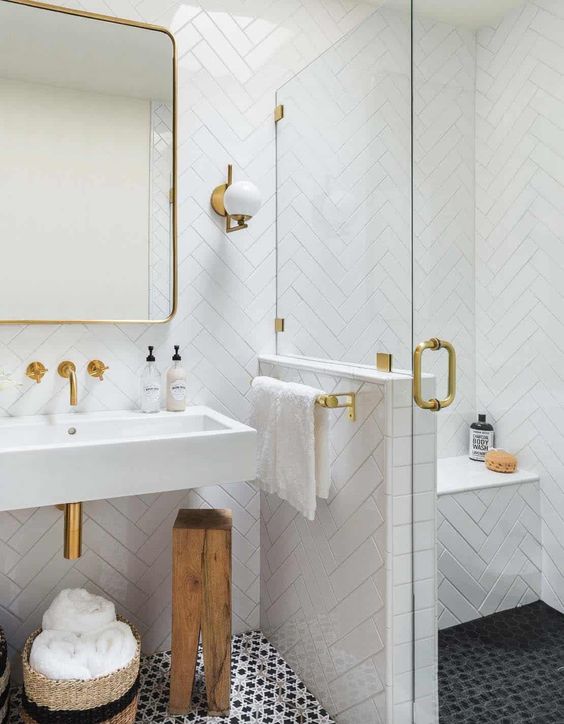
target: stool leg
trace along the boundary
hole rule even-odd
[[[170,714],[184,714],[190,711],[201,624],[202,604],[202,564],[205,536],[205,530],[175,529],[173,531],[172,615],[171,669],[169,707]]]
[[[207,529],[206,534],[204,560],[204,582],[202,620],[202,636],[206,686],[208,701],[208,716],[226,716],[230,712],[231,654],[231,530],[215,530]]]

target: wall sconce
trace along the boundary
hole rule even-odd
[[[211,197],[211,206],[217,214],[226,218],[226,232],[232,232],[248,228],[247,221],[257,213],[261,206],[262,200],[258,189],[251,181],[240,181],[233,183],[232,178],[232,166],[231,163],[228,167],[227,183],[216,187],[213,191]]]

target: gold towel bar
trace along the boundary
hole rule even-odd
[[[339,408],[348,408],[348,415],[350,420],[354,422],[356,419],[356,393],[352,392],[345,392],[347,393],[324,394],[317,396],[316,403],[321,406],[332,409]],[[348,399],[344,402],[340,404],[339,397],[347,397]]]
[[[356,392],[345,392],[343,393],[322,394],[317,396],[316,400],[316,404],[329,409],[344,408],[348,408],[348,416],[351,421],[356,421]],[[346,401],[341,403],[339,399],[342,397],[348,398]]]

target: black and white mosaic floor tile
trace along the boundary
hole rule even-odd
[[[440,724],[523,724],[528,721],[537,724],[564,724],[564,615],[541,602],[502,612],[439,631],[439,684]]]
[[[194,709],[188,716],[172,717],[167,714],[170,667],[170,653],[166,652],[143,657],[141,671],[141,686],[136,724],[281,724],[335,724],[327,713],[259,631],[234,637],[232,655],[232,695],[230,716],[222,718],[206,716],[206,698],[202,658],[200,650],[193,699]],[[13,695],[12,714],[8,724],[22,724],[18,713],[20,693],[18,689]]]

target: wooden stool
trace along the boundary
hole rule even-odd
[[[202,637],[205,676],[209,716],[228,716],[230,709],[231,640],[231,542],[232,514],[230,510],[214,509],[181,509],[178,514],[173,530],[172,611],[172,652],[169,708],[170,714],[184,714],[190,711],[200,632]]]

